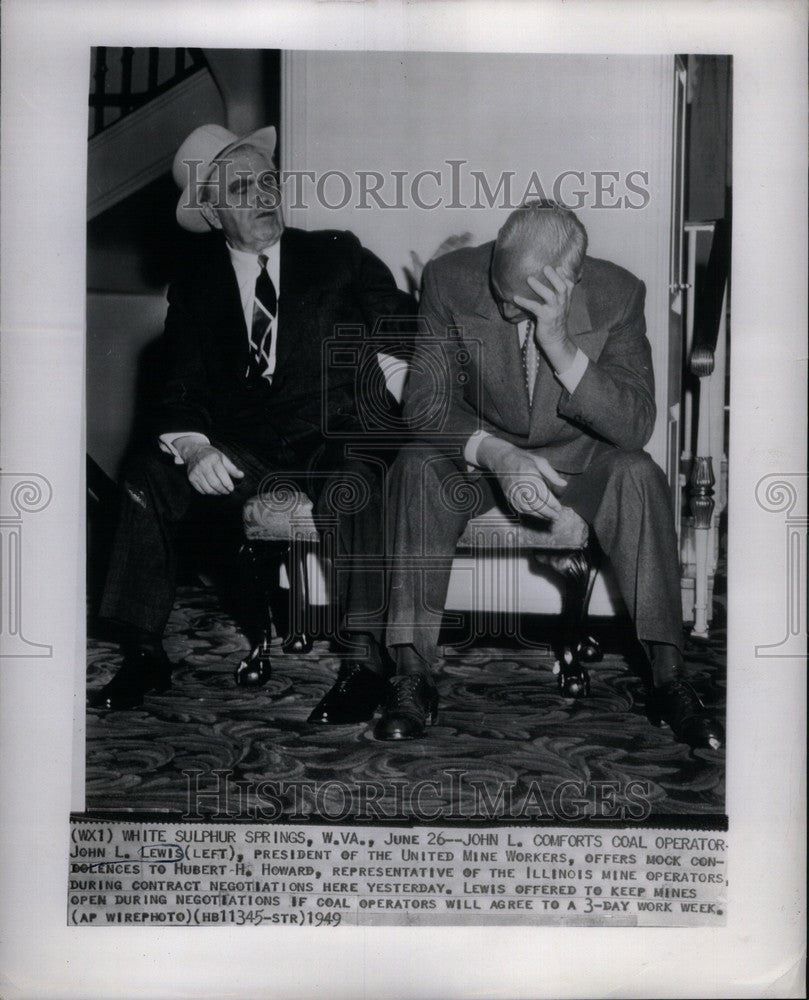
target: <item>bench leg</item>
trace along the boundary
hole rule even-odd
[[[250,653],[239,664],[235,673],[236,684],[245,687],[261,687],[268,681],[271,675],[270,641],[274,622],[278,624],[281,607],[278,579],[284,548],[270,543],[258,542],[245,542],[240,554],[244,564],[245,590],[251,593],[257,625],[257,636]]]
[[[539,552],[535,554],[538,561],[549,565],[563,577],[564,591],[562,613],[562,634],[557,663],[559,690],[566,697],[576,698],[587,696],[590,690],[590,679],[585,663],[600,661],[602,654],[598,642],[586,632],[587,611],[597,572],[591,547],[563,553],[553,552]]]
[[[310,652],[313,646],[313,639],[309,624],[309,607],[310,603],[306,557],[308,549],[308,539],[293,537],[289,544],[289,552],[287,565],[290,584],[289,601],[289,627],[282,645],[283,653],[302,654]]]
[[[598,570],[596,551],[590,544],[587,549],[581,551],[583,560],[574,572],[577,578],[573,586],[572,603],[570,610],[570,623],[571,638],[575,643],[576,654],[581,662],[586,663],[600,662],[604,657],[600,642],[588,632],[588,610]]]

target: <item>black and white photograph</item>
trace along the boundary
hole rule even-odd
[[[0,992],[5,996],[799,996],[804,985],[806,542],[806,12],[798,3],[429,2],[334,2],[7,0],[2,9],[2,459],[0,463],[0,879]]]
[[[129,48],[94,48],[89,94],[87,407],[89,632],[88,645],[87,809],[250,819],[308,815],[335,820],[634,820],[724,828],[727,417],[732,185],[732,58],[725,56],[612,56]]]

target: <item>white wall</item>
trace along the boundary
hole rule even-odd
[[[647,320],[657,380],[658,422],[648,450],[666,469],[668,409],[669,317],[669,250],[671,210],[673,57],[575,56],[481,53],[377,52],[285,52],[282,73],[282,168],[288,171],[341,172],[351,179],[351,198],[343,208],[330,208],[318,201],[316,181],[300,180],[303,208],[296,208],[286,186],[287,223],[307,229],[350,228],[389,265],[403,287],[412,252],[427,261],[445,238],[469,231],[475,244],[493,238],[509,211],[500,194],[489,208],[482,194],[477,200],[485,207],[448,207],[453,198],[449,160],[464,160],[457,202],[473,206],[476,193],[471,171],[481,171],[494,192],[501,172],[512,171],[512,200],[518,204],[535,170],[546,196],[553,197],[554,180],[566,171],[583,172],[585,184],[572,177],[560,191],[572,208],[576,189],[586,192],[578,213],[589,233],[591,254],[616,261],[643,279],[647,286]],[[519,603],[523,609],[553,613],[560,608],[556,586],[522,566]],[[376,171],[384,175],[379,197],[387,204],[397,201],[393,171],[407,171],[402,209],[381,208],[360,189],[357,171]],[[648,201],[642,209],[597,207],[627,196],[637,205],[646,199],[627,189],[623,179],[633,171],[647,172]],[[468,576],[457,562],[450,587],[448,607],[469,607]],[[425,178],[421,190],[423,202],[445,199],[441,208],[421,208],[412,198],[410,186],[416,174],[427,169],[441,172],[441,182]],[[609,584],[600,578],[590,606],[593,614],[611,614],[617,608]],[[321,189],[331,206],[344,200],[346,188],[334,177]],[[599,198],[596,171],[618,173],[620,180]]]
[[[671,114],[673,66],[672,57],[522,55],[489,53],[369,52],[294,52],[284,54],[282,148],[284,170],[341,171],[354,180],[357,170],[378,171],[388,180],[379,193],[388,204],[396,199],[391,171],[407,171],[405,209],[382,209],[365,197],[368,208],[356,207],[363,201],[357,182],[346,207],[333,210],[318,203],[314,182],[300,182],[308,209],[287,208],[288,223],[306,228],[349,228],[388,263],[401,284],[413,250],[426,261],[446,237],[469,230],[475,243],[493,238],[509,211],[503,207],[422,209],[412,204],[408,184],[421,169],[443,171],[441,190],[431,178],[422,183],[423,200],[451,199],[449,159],[465,160],[460,202],[472,204],[475,192],[470,170],[483,171],[493,189],[501,171],[515,171],[512,197],[518,201],[535,170],[550,198],[555,178],[567,170],[585,173],[585,186],[570,178],[562,190],[569,198],[577,188],[587,192],[586,205],[578,212],[590,235],[591,252],[629,268],[647,283],[647,316],[658,378],[658,425],[649,450],[665,468],[668,346],[668,270],[671,191]],[[592,171],[648,172],[649,203],[642,210],[594,207],[597,183]],[[334,177],[322,189],[329,203],[339,203],[345,191],[341,182]],[[635,204],[643,200],[619,182],[601,201],[610,203],[627,194]]]

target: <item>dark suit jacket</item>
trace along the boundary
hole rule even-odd
[[[649,441],[654,425],[656,409],[650,344],[645,334],[643,283],[623,268],[604,260],[585,257],[581,281],[574,290],[568,324],[569,335],[591,361],[572,396],[561,385],[542,357],[530,409],[516,328],[502,319],[490,289],[489,266],[494,243],[472,248],[463,248],[431,262],[425,269],[421,302],[422,331],[405,392],[404,415],[419,436],[424,436],[421,422],[437,392],[445,392],[448,404],[425,436],[463,442],[478,428],[545,456],[560,472],[582,472],[605,448],[640,449]],[[444,380],[443,388],[436,389],[436,379]],[[459,356],[458,345],[470,348]],[[423,337],[426,324],[432,333]],[[442,339],[448,345],[439,351]]]
[[[177,431],[199,431],[213,438],[221,435],[269,456],[285,446],[310,450],[322,439],[323,431],[361,432],[364,426],[358,410],[358,397],[367,391],[368,367],[357,376],[363,358],[357,355],[358,364],[329,365],[323,343],[334,339],[340,327],[352,327],[351,343],[365,345],[365,361],[380,347],[394,354],[403,352],[411,339],[416,307],[410,295],[398,290],[389,269],[349,232],[285,230],[282,236],[276,367],[271,387],[262,379],[247,379],[248,339],[237,282],[225,242],[217,233],[200,240],[200,249],[185,260],[182,274],[171,284],[165,329],[166,379],[152,429],[155,434]],[[383,319],[387,336],[382,343],[370,339],[378,320]],[[372,375],[382,385],[382,375]]]

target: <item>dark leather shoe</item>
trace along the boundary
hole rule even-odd
[[[712,717],[697,694],[688,682],[680,678],[675,679],[653,689],[649,705],[651,719],[657,726],[664,722],[669,725],[676,740],[689,745],[693,748],[703,748],[718,749],[724,744],[724,734],[721,724]]]
[[[123,710],[139,706],[143,703],[144,695],[152,691],[161,692],[168,690],[171,686],[171,676],[172,664],[162,651],[152,652],[145,649],[127,651],[122,665],[112,680],[99,690],[89,694],[87,700],[89,707],[110,710]]]
[[[379,740],[398,740],[415,739],[424,737],[426,726],[436,722],[438,707],[438,695],[437,690],[431,679],[421,673],[394,677],[389,684],[389,693],[381,716],[374,730],[374,737]]]
[[[235,671],[235,680],[237,685],[242,687],[257,688],[267,684],[272,674],[269,639],[265,638],[254,646],[248,656],[241,660]]]
[[[357,660],[344,660],[341,665],[334,685],[319,702],[308,717],[308,722],[324,724],[351,724],[370,720],[379,706],[383,703],[387,690],[386,679]]]

